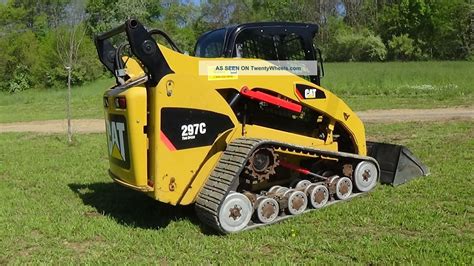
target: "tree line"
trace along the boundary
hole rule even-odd
[[[224,0],[177,0],[173,1],[161,0],[9,0],[0,3],[0,76],[0,89],[12,92],[35,87],[42,88],[63,86],[67,78],[69,63],[74,62],[71,83],[77,85],[106,75],[97,58],[93,37],[122,23],[129,18],[136,18],[149,28],[159,28],[168,33],[181,49],[192,54],[196,40],[204,32],[229,25],[257,21],[283,21],[316,23],[320,25],[320,30],[314,42],[323,52],[326,61],[445,60],[473,60],[472,41],[474,6],[469,0],[259,0],[242,0],[238,1]],[[70,40],[77,41],[72,55],[64,52],[72,46]],[[63,59],[66,53],[70,56],[69,61]]]

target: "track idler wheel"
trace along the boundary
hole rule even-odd
[[[279,205],[278,203],[275,199],[263,196],[262,196],[257,199],[256,208],[256,215],[258,220],[263,223],[269,223],[275,220],[279,213]]]
[[[341,200],[344,200],[348,198],[352,193],[352,189],[353,187],[352,182],[349,178],[345,177],[342,177],[335,180],[336,184],[336,197]]]
[[[298,191],[290,190],[286,192],[284,196],[288,198],[288,203],[287,212],[292,215],[297,215],[303,213],[307,207],[308,201],[306,194],[304,192],[300,191]]]
[[[378,170],[375,164],[371,162],[367,161],[362,161],[357,165],[353,174],[355,186],[359,191],[363,192],[367,192],[374,188],[376,186],[378,175]]]
[[[235,192],[230,192],[223,201],[221,206],[219,212],[218,218],[220,226],[224,232],[231,233],[240,231],[245,228],[248,224],[252,216],[253,210],[252,204],[248,197],[241,193]]]
[[[313,184],[309,185],[305,191],[305,192],[308,196],[309,202],[312,207],[316,209],[317,209],[321,208],[325,206],[329,200],[329,191],[327,187],[321,183],[315,183],[317,184]]]

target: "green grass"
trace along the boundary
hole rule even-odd
[[[322,85],[335,93],[344,100],[355,110],[402,108],[433,108],[453,106],[473,106],[474,98],[474,62],[420,62],[354,63],[325,63],[326,76],[322,81]],[[35,120],[64,119],[66,115],[65,107],[66,97],[66,90],[30,90],[14,94],[0,93],[0,122],[29,121]],[[73,118],[102,118],[102,95],[104,90],[114,84],[114,79],[101,79],[101,80],[73,89]]]
[[[368,195],[315,212],[306,214],[269,227],[227,236],[212,235],[200,228],[192,208],[165,206],[137,192],[128,190],[112,183],[106,173],[108,162],[103,134],[77,135],[74,146],[68,146],[64,135],[41,135],[10,133],[0,134],[0,150],[9,152],[0,152],[0,264],[12,263],[21,264],[26,262],[56,264],[96,263],[123,264],[177,263],[190,265],[215,263],[234,264],[260,263],[367,264],[473,264],[474,250],[474,200],[473,196],[474,127],[471,122],[454,121],[443,123],[416,123],[368,126],[368,135],[373,139],[402,143],[408,145],[431,169],[432,174],[399,187],[380,186]]]
[[[474,62],[461,62],[444,61],[440,62],[396,62],[374,63],[325,63],[325,76],[322,80],[322,85],[335,93],[342,98],[355,110],[402,108],[434,108],[454,106],[473,106],[474,98]]]
[[[0,92],[0,122],[32,121],[37,120],[66,119],[66,114],[67,86],[63,89],[42,89],[44,90],[33,89],[13,94]],[[106,88],[110,87],[115,84],[113,79],[101,79],[80,87],[72,87],[72,114],[73,118],[103,118],[103,109],[102,96]]]

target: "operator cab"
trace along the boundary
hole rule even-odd
[[[320,79],[324,74],[320,50],[314,47],[313,40],[318,30],[318,24],[296,23],[262,22],[260,23],[250,23],[227,27],[211,31],[204,34],[198,39],[195,48],[195,56],[199,57],[210,58],[224,57],[227,58],[254,58],[279,61],[282,60],[302,60],[317,61],[318,67],[318,75],[303,77],[320,86]]]

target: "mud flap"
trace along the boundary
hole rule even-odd
[[[376,159],[380,165],[381,171],[380,182],[383,184],[389,184],[396,186],[407,182],[417,177],[429,175],[429,169],[407,148],[405,146],[392,144],[373,142],[367,142],[368,155]]]

